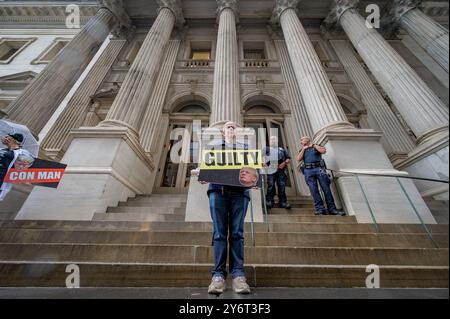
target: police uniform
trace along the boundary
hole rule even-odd
[[[326,210],[318,187],[318,182],[324,194],[327,205],[328,211],[331,215],[340,215],[337,211],[333,196],[331,190],[331,182],[326,170],[322,156],[322,154],[313,147],[309,147],[304,153],[304,165],[303,172],[305,177],[305,181],[309,188],[314,201],[314,205],[317,216],[318,215],[326,214]]]
[[[290,208],[290,206],[287,202],[287,199],[285,189],[288,176],[287,173],[287,166],[283,169],[279,169],[278,166],[282,163],[291,158],[286,150],[280,147],[275,148],[273,147],[267,147],[263,149],[263,153],[266,159],[266,164],[269,165],[269,174],[267,174],[267,182],[268,186],[266,198],[267,207],[269,208],[273,207],[274,203],[275,191],[275,184],[276,184],[278,193],[279,203],[279,208]],[[267,159],[274,159],[271,161],[267,161]],[[273,167],[271,172],[271,167]]]

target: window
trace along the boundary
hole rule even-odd
[[[0,39],[0,64],[7,64],[9,63],[22,51],[32,42],[36,39]]]
[[[262,60],[266,59],[265,48],[265,43],[263,42],[245,42],[243,43],[244,49],[244,59],[247,60]]]
[[[211,52],[209,51],[203,51],[197,50],[199,51],[192,51],[191,54],[191,59],[196,60],[210,60],[211,56]]]
[[[190,44],[190,52],[189,59],[194,60],[210,60],[212,55],[211,48],[212,43],[209,41],[191,41]]]
[[[70,41],[70,39],[55,39],[55,40],[38,58],[31,63],[34,64],[46,64],[48,63],[56,57],[61,51]]]
[[[190,41],[190,50],[188,60],[186,64],[187,67],[195,68],[200,67],[210,67],[210,61],[212,57],[212,52],[211,48],[212,42],[208,41]]]

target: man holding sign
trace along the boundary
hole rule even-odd
[[[258,184],[259,176],[255,167],[261,164],[260,154],[249,149],[247,145],[236,142],[236,133],[237,125],[233,122],[228,122],[224,125],[222,133],[224,138],[221,143],[215,145],[213,150],[203,151],[199,179],[201,183],[211,182],[208,188],[208,194],[213,225],[214,265],[212,272],[212,280],[208,290],[209,294],[221,294],[226,288],[226,280],[227,274],[226,267],[228,247],[228,241],[230,246],[229,267],[233,280],[233,288],[236,293],[246,294],[250,293],[250,288],[246,281],[244,269],[244,222],[250,198],[250,189]]]

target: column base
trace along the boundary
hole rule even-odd
[[[434,224],[435,220],[414,184],[411,180],[404,179],[400,180],[406,191],[407,196],[398,181],[395,177],[360,176],[361,188],[357,178],[349,173],[363,173],[367,174],[403,176],[408,174],[394,169],[380,142],[382,133],[371,130],[354,130],[330,130],[323,133],[321,140],[315,141],[327,148],[327,153],[324,157],[329,168],[335,171],[336,180],[342,202],[349,215],[354,215],[359,223],[372,223],[374,219],[378,223],[406,223],[419,224],[420,221],[407,197],[409,197],[425,223]]]
[[[82,128],[71,132],[71,143],[61,162],[68,164],[65,174],[57,190],[40,187],[35,187],[16,217],[17,220],[92,220],[95,213],[104,213],[109,206],[117,206],[120,201],[124,201],[138,194],[151,194],[155,172],[153,162],[146,156],[144,151],[128,128],[96,127],[94,128]]]
[[[207,194],[208,184],[203,185],[198,182],[198,171],[194,169],[191,173],[188,195],[185,222],[211,222],[211,217],[209,204],[209,200]],[[251,197],[253,208],[253,221],[256,223],[263,223],[264,220],[261,197],[261,190],[252,190]],[[249,204],[246,216],[245,222],[251,222],[251,207]]]
[[[12,188],[3,201],[0,201],[0,213],[17,213],[20,209],[33,189],[33,186],[26,184],[17,184],[12,186]]]
[[[399,164],[398,168],[408,172],[413,176],[417,177],[444,180],[449,181],[449,135],[448,130],[425,140],[414,150],[409,154],[407,159]],[[440,199],[441,200],[448,200],[449,197],[448,184],[444,184],[440,183],[423,181],[415,181],[415,183],[420,192],[424,196],[432,196]]]

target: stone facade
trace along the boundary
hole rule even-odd
[[[167,160],[170,149],[170,133],[175,129],[190,138],[194,120],[201,120],[204,127],[213,126],[233,119],[247,128],[278,128],[285,147],[295,156],[301,135],[309,135],[328,148],[327,161],[331,169],[356,173],[406,175],[448,180],[448,92],[448,30],[448,1],[425,1],[411,9],[407,23],[393,8],[379,1],[383,20],[395,26],[395,32],[365,28],[364,8],[356,1],[292,1],[270,0],[258,1],[258,7],[251,1],[147,1],[143,0],[80,2],[81,30],[66,29],[64,24],[67,14],[59,1],[45,9],[27,6],[26,2],[3,2],[0,6],[0,41],[21,38],[31,41],[7,64],[0,64],[0,105],[4,117],[26,124],[40,137],[42,156],[70,164],[58,191],[35,188],[25,201],[24,190],[7,205],[0,204],[2,210],[20,209],[17,219],[60,219],[87,220],[126,199],[139,194],[189,192],[192,201],[201,190],[189,173],[195,166],[188,163],[175,164]],[[404,188],[419,214],[430,223],[435,222],[421,197],[430,195],[442,200],[448,198],[448,189],[440,184],[403,180],[400,186],[395,178],[361,177],[364,193],[353,176],[343,175],[336,180],[335,191],[340,193],[343,207],[361,223],[370,222],[371,212],[381,222],[416,223],[417,219],[404,192]],[[291,197],[309,195],[297,166],[291,165],[288,192]],[[32,64],[58,38],[68,39],[69,43],[47,64]],[[428,29],[435,26],[436,41],[427,44],[420,40],[423,28],[410,29],[411,20],[426,19]],[[68,50],[83,59],[79,69],[75,70]],[[95,28],[97,36],[91,39],[88,30],[100,23],[104,28]],[[56,73],[69,81],[56,81],[50,75]],[[366,207],[364,195],[372,202],[372,210]],[[100,154],[85,156],[94,149],[101,150]],[[53,96],[51,103],[44,97]],[[95,49],[82,51],[91,45]],[[188,201],[188,207],[197,207]]]

